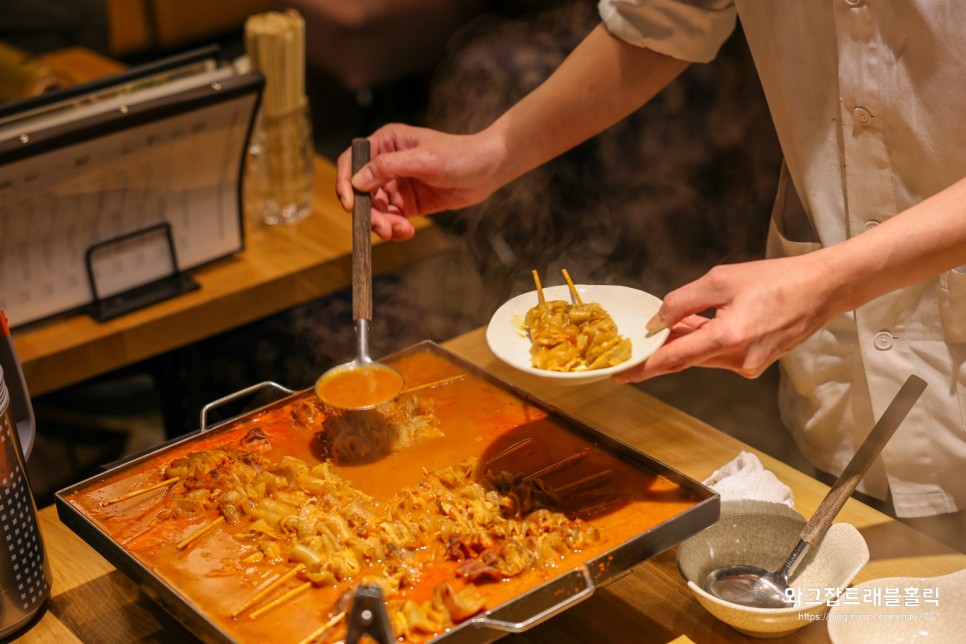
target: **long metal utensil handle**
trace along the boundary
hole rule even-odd
[[[371,198],[369,192],[362,192],[354,189],[353,224],[353,245],[352,256],[353,266],[352,281],[353,319],[371,321],[372,317],[371,238]],[[351,149],[352,169],[353,176],[370,161],[370,142],[364,138],[352,139]]]
[[[802,530],[801,539],[812,546],[821,539],[842,507],[854,491],[860,480],[897,429],[925,389],[927,384],[924,380],[914,375],[910,375],[864,441],[845,469],[835,482],[825,498]]]

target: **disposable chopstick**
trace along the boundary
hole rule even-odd
[[[180,550],[183,549],[197,539],[210,531],[225,520],[223,515],[218,517],[204,525],[175,546]]]
[[[562,271],[564,277],[573,296],[574,300],[576,304],[581,305],[582,301],[580,296],[566,268],[565,267]]]
[[[147,493],[157,489],[171,485],[179,481],[181,477],[173,477],[153,485],[130,492],[109,500],[101,502],[101,507],[106,507]]]
[[[291,569],[275,579],[259,591],[243,604],[230,614],[233,619],[253,605],[257,603],[266,596],[273,591],[303,570],[304,564],[298,564]]]
[[[305,53],[304,20],[297,11],[291,10],[283,12],[267,12],[251,16],[246,21],[244,29],[245,48],[253,68],[261,72],[266,78],[263,100],[265,112],[271,116],[282,116],[303,107],[305,91],[305,74],[304,69]]]

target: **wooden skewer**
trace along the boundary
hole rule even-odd
[[[545,304],[546,300],[543,292],[542,287],[538,273],[536,269],[533,269],[532,272],[538,296],[538,300],[540,304]]]
[[[582,305],[582,300],[566,268],[563,268],[562,272],[565,279],[574,298],[576,304]]]
[[[297,644],[309,644],[342,621],[346,616],[346,612],[342,611],[336,615],[318,629],[302,640]]]
[[[173,477],[147,487],[127,493],[116,498],[101,502],[101,506],[104,507],[144,494],[162,487],[165,487],[173,484],[179,481],[181,477]]]
[[[259,591],[243,604],[231,613],[231,617],[235,618],[246,610],[251,606],[257,603],[271,592],[303,570],[304,564],[297,564],[293,568],[276,578]]]
[[[179,550],[183,549],[195,540],[205,534],[224,521],[224,516],[218,516],[218,517],[204,525],[188,537],[186,538],[176,546]]]
[[[496,461],[535,442],[532,438],[524,438],[498,453],[486,461],[487,466]]]
[[[401,390],[399,395],[406,394],[425,389],[433,388],[450,384],[462,380],[465,376],[462,374],[459,375],[415,386]]]
[[[616,506],[626,503],[629,499],[625,496],[618,497],[602,501],[592,505],[587,506],[578,510],[574,513],[578,518],[585,519],[601,514]]]
[[[583,450],[542,468],[541,469],[526,476],[521,481],[528,482],[535,479],[552,474],[572,465],[585,457],[589,452],[591,448],[584,448]]]
[[[554,492],[559,495],[563,495],[568,491],[592,486],[602,482],[608,478],[613,473],[613,469],[606,469],[578,480],[554,489]]]
[[[120,546],[127,547],[138,539],[147,534],[153,530],[155,526],[153,521],[148,527],[127,538],[120,542]]]
[[[311,587],[312,583],[307,581],[264,605],[250,613],[249,617],[254,620],[266,612],[292,599],[299,594],[307,590]]]

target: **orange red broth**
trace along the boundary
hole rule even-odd
[[[377,365],[367,365],[336,370],[321,377],[316,385],[315,391],[319,398],[331,406],[342,409],[360,409],[369,408],[386,402],[394,398],[402,390],[403,380],[401,374],[394,370]]]
[[[331,466],[336,473],[379,502],[407,486],[416,485],[425,470],[436,470],[462,461],[467,454],[489,461],[514,444],[523,446],[492,461],[492,468],[530,474],[575,453],[584,453],[572,468],[548,476],[545,481],[557,487],[609,469],[603,489],[590,491],[563,511],[574,511],[591,500],[598,507],[584,517],[601,530],[601,540],[583,551],[562,557],[555,569],[545,570],[536,567],[516,578],[477,586],[487,598],[487,609],[495,607],[556,576],[565,572],[693,506],[697,501],[670,481],[637,468],[600,449],[541,410],[468,373],[461,380],[416,394],[433,398],[444,436],[429,440],[376,462],[352,466]],[[322,426],[298,430],[290,420],[293,404],[314,392],[307,392],[164,452],[72,495],[68,500],[135,557],[236,640],[243,642],[299,641],[327,622],[333,613],[332,607],[347,586],[311,589],[253,620],[245,614],[233,619],[230,615],[276,575],[291,569],[293,564],[243,563],[252,548],[231,535],[240,528],[223,524],[181,551],[174,546],[218,514],[205,519],[171,520],[149,527],[150,519],[162,506],[164,489],[102,508],[101,502],[162,480],[164,468],[176,458],[195,451],[236,444],[252,427],[259,427],[271,440],[264,454],[275,461],[287,453],[313,465],[319,462],[312,438]],[[444,357],[427,350],[411,354],[393,363],[411,388],[464,373]],[[434,587],[444,579],[454,580],[455,563],[429,567],[406,596],[419,603],[429,598]],[[462,588],[463,581],[456,578],[454,588]]]

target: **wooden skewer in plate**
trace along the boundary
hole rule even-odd
[[[577,517],[585,520],[609,511],[613,508],[628,502],[628,497],[624,496],[619,496],[614,498],[608,499],[585,507],[577,510],[574,513]]]
[[[561,496],[566,496],[568,492],[575,490],[581,490],[598,485],[609,479],[614,470],[608,468],[587,476],[583,478],[553,489],[555,493]]]
[[[218,517],[209,522],[201,527],[189,536],[175,546],[180,550],[183,549],[198,538],[202,536],[210,531],[225,520],[223,515]]]
[[[101,502],[101,506],[104,507],[118,503],[125,500],[139,496],[160,488],[169,486],[179,481],[181,477],[173,477],[153,485],[127,493],[116,498]]]
[[[511,445],[488,459],[485,463],[488,467],[494,462],[530,445],[536,442],[531,438],[527,437]]]
[[[560,471],[575,464],[584,458],[590,451],[589,447],[582,450],[544,467],[530,474],[523,477],[523,482],[528,482],[535,479],[541,478]]]
[[[260,601],[274,590],[292,578],[304,569],[304,564],[298,564],[290,570],[279,576],[269,583],[234,611],[230,614],[233,619],[241,614],[250,607]]]
[[[305,638],[298,643],[300,644],[310,644],[318,638],[341,622],[346,616],[346,612],[344,611],[338,613],[322,626]]]
[[[465,376],[462,374],[459,375],[415,386],[402,389],[398,394],[401,395],[411,393],[417,391],[443,386],[463,380]]]
[[[296,596],[309,589],[312,585],[311,581],[307,581],[302,584],[290,590],[284,594],[258,608],[250,613],[249,617],[254,620],[266,612],[292,599]]]
[[[583,304],[582,300],[566,268],[565,267],[562,271],[564,277],[573,296],[575,303],[579,305]]]
[[[542,287],[538,272],[536,269],[532,269],[532,273],[534,280],[538,297],[539,304],[544,304],[546,302]]]

